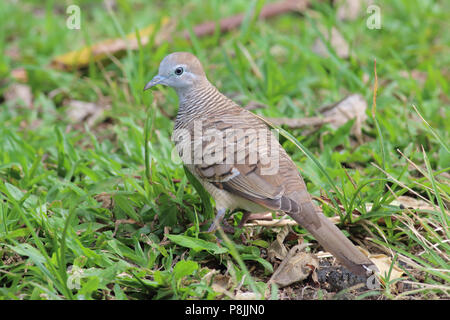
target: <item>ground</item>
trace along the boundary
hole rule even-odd
[[[364,1],[319,1],[282,11],[269,18],[255,19],[271,1],[97,1],[77,1],[80,16],[63,1],[0,1],[0,299],[232,299],[239,298],[294,299],[449,299],[449,213],[450,54],[448,25],[450,10],[448,1],[395,1],[369,5]],[[190,51],[199,57],[211,82],[242,106],[282,127],[280,141],[297,165],[317,206],[354,242],[384,266],[380,287],[372,289],[360,285],[300,227],[287,223],[286,229],[262,224],[282,218],[276,215],[254,221],[226,237],[204,233],[212,219],[214,205],[191,177],[186,175],[170,140],[177,105],[176,92],[165,87],[143,93],[144,84],[154,76],[163,57],[173,51]],[[318,268],[305,264],[310,273],[305,279],[282,288],[267,283],[283,259],[268,254],[282,231],[287,235],[281,242],[287,251],[299,244],[308,244],[305,257],[318,260]],[[206,21],[216,21],[240,14],[240,23],[227,30],[214,24],[196,28]],[[236,228],[242,215],[239,211],[226,218]]]

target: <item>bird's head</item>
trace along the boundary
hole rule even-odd
[[[191,88],[196,85],[205,81],[207,81],[205,73],[200,62],[193,54],[186,52],[176,52],[166,56],[160,64],[158,74],[149,82],[145,86],[144,91],[158,84],[169,86],[173,88],[178,92]]]

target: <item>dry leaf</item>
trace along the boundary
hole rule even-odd
[[[421,71],[417,70],[414,70],[408,71],[403,70],[398,72],[401,77],[409,79],[410,77],[415,80],[420,84],[422,85],[426,82],[428,75],[426,72]]]
[[[326,123],[328,123],[332,121],[332,119],[325,118],[319,117],[311,117],[307,118],[266,118],[268,121],[276,125],[286,125],[290,128],[295,129],[307,126],[313,126],[322,125]]]
[[[297,225],[297,221],[290,219],[275,219],[270,221],[264,220],[254,220],[250,223],[246,223],[245,226],[255,226],[274,227],[280,227],[292,225]]]
[[[227,274],[222,274],[217,270],[213,269],[206,274],[203,278],[207,284],[211,285],[210,286],[215,292],[223,294],[234,300],[250,300],[261,299],[260,295],[252,292],[244,292],[240,290],[240,286],[234,290],[232,290],[233,284],[233,279]],[[236,291],[235,295],[232,291]]]
[[[277,259],[282,261],[274,273],[268,283],[275,283],[281,287],[287,286],[293,283],[304,280],[313,271],[318,267],[318,260],[313,255],[303,251],[307,245],[303,244],[295,246],[288,252],[283,242],[289,232],[289,226],[285,226],[278,232],[276,240],[271,243],[268,249],[268,257],[273,262]]]
[[[335,129],[339,128],[351,119],[356,118],[354,126],[352,129],[352,133],[356,135],[360,142],[362,140],[361,127],[363,122],[367,119],[366,111],[367,107],[367,103],[361,95],[357,94],[352,94],[338,102],[318,109],[322,113],[323,117],[293,118],[264,118],[270,123],[277,125],[284,125],[294,129],[309,126],[320,126],[328,123]],[[251,105],[245,108],[249,110],[256,108]]]
[[[239,291],[234,295],[235,300],[257,300],[261,299],[261,295],[250,291],[245,292]]]
[[[396,198],[398,199],[392,201],[390,205],[395,205],[400,207],[401,208],[407,208],[417,210],[436,210],[436,207],[435,207],[431,204],[421,199],[419,199],[407,196],[400,196]],[[366,203],[366,210],[369,211],[372,209],[373,204],[371,203]]]
[[[211,287],[214,291],[223,293],[224,292],[230,288],[231,284],[231,280],[230,276],[218,273],[218,274],[215,275],[213,279],[213,284],[212,282]]]
[[[390,279],[394,279],[399,278],[403,275],[403,270],[396,265],[394,264],[391,271],[390,270],[392,262],[391,258],[383,254],[369,254],[369,258],[373,261],[378,268],[382,276],[386,278],[390,271]]]
[[[69,70],[86,67],[90,61],[99,61],[124,51],[128,49],[133,50],[138,48],[138,42],[134,31],[124,38],[109,39],[90,46],[86,46],[78,50],[74,51],[55,57],[52,61],[51,66],[56,69]],[[219,22],[215,21],[210,21],[194,26],[193,29],[194,34],[198,37],[214,34],[218,22],[220,32],[227,32],[240,26],[245,17],[245,14],[238,14],[233,16],[222,19]],[[304,11],[309,4],[309,0],[288,0],[279,2],[266,4],[261,10],[258,19],[267,19],[287,12],[298,11]],[[169,41],[173,32],[175,29],[176,21],[165,17],[162,21],[162,25],[155,39],[155,43],[157,46],[164,41]],[[142,45],[147,44],[155,30],[155,25],[151,25],[139,31],[139,33]],[[105,8],[114,7],[115,1],[106,1]],[[183,35],[186,39],[190,38],[189,32],[184,31]]]
[[[28,75],[26,71],[23,67],[19,67],[21,68],[18,68],[11,70],[11,77],[16,80],[24,83],[28,82]]]
[[[247,213],[242,219],[246,221],[255,220],[260,220],[271,221],[273,220],[272,213],[270,212],[267,212],[263,213]]]
[[[65,103],[68,107],[66,111],[68,117],[71,121],[75,123],[86,122],[88,126],[92,126],[95,122],[103,113],[105,109],[109,109],[110,107],[109,105],[103,106],[95,104],[95,103],[76,100],[71,100]]]
[[[399,196],[398,198],[390,203],[393,205],[397,205],[401,207],[402,206],[406,208],[410,208],[418,210],[435,210],[436,208],[432,205],[423,200],[414,198],[407,196]]]
[[[395,264],[392,266],[392,270],[390,271],[392,264],[392,260],[389,256],[382,254],[371,254],[366,250],[358,246],[359,250],[369,258],[377,267],[379,271],[379,275],[380,275],[386,278],[389,273],[390,272],[390,280],[394,279],[399,278],[403,275],[404,271]]]
[[[10,85],[4,94],[5,101],[12,101],[16,103],[16,105],[22,106],[27,108],[31,108],[33,103],[33,98],[31,89],[28,85],[24,84],[15,83],[11,85]]]
[[[208,21],[193,27],[193,32],[197,37],[201,37],[214,34],[217,24],[221,33],[223,33],[237,28],[241,25],[245,18],[245,14],[241,13],[228,17],[224,18],[219,21]],[[309,5],[309,0],[287,0],[264,5],[259,14],[258,19],[262,20],[266,19],[289,12],[304,12]],[[183,34],[186,39],[191,37],[186,29]]]
[[[355,122],[351,132],[358,138],[358,141],[362,142],[362,134],[361,130],[362,124],[367,118],[366,111],[367,107],[367,103],[363,96],[357,94],[353,94],[340,101],[330,107],[327,107],[327,110],[322,111],[322,114],[328,119],[330,119],[330,126],[336,129],[348,122],[350,120],[355,118]]]
[[[251,222],[245,224],[245,226],[250,226],[248,227],[254,226],[275,227],[281,227],[298,225],[298,223],[294,220],[285,215],[284,215],[279,219],[272,219],[274,218],[269,219],[268,220],[269,216],[267,213],[267,220],[266,218],[262,219],[262,218],[257,219],[257,218]],[[327,218],[335,224],[340,223],[340,217],[338,216],[335,216]],[[321,211],[321,209],[320,208],[316,206],[317,211]],[[269,213],[271,218],[272,213]]]
[[[341,1],[337,1],[337,15],[338,19],[342,21],[344,20],[348,20],[352,21],[358,18],[362,10],[362,0],[339,0]]]
[[[235,299],[235,295],[230,291],[229,290],[231,289],[233,282],[230,276],[228,275],[224,275],[220,273],[216,270],[214,270],[213,275],[213,280],[211,284],[211,287],[214,291],[225,295],[232,299]]]
[[[338,30],[333,26],[331,30],[331,34],[326,29],[325,31],[323,27],[319,29],[325,40],[329,41],[331,46],[334,50],[337,56],[341,58],[345,59],[349,57],[349,46],[347,42]],[[329,53],[327,47],[323,42],[321,38],[319,38],[314,42],[312,50],[323,57],[329,57]]]
[[[51,61],[51,66],[57,69],[65,70],[69,70],[86,67],[90,61],[97,61],[102,60],[110,56],[115,55],[128,49],[133,50],[137,49],[139,46],[135,31],[122,38],[108,39],[90,46],[86,46],[78,50],[74,51],[56,57]],[[156,36],[155,41],[156,45],[157,45],[168,39],[169,35],[174,28],[175,24],[171,22],[170,24],[168,18],[163,18],[161,28]],[[146,45],[155,31],[155,25],[150,25],[147,27],[138,31],[140,39],[142,45]]]
[[[262,109],[267,107],[267,105],[265,105],[256,101],[253,101],[253,100],[249,102],[245,106],[244,108],[247,110],[249,110]]]
[[[104,208],[108,209],[110,210],[114,208],[114,206],[115,206],[113,197],[109,194],[105,192],[102,192],[102,193],[95,195],[94,198],[97,202],[101,203],[101,207]]]
[[[273,262],[277,259],[282,260],[285,258],[288,253],[288,252],[284,244],[283,245],[284,240],[289,232],[289,228],[285,225],[278,233],[276,238],[270,245],[268,249],[268,254],[269,260]]]
[[[400,207],[408,208],[413,209],[422,209],[431,210],[435,209],[428,203],[423,200],[414,198],[407,196],[400,196],[396,198],[398,199],[392,201],[390,205],[396,205]]]
[[[292,247],[289,252],[280,265],[276,270],[269,281],[269,283],[273,282],[274,283],[281,287],[284,287],[296,282],[301,281],[305,279],[313,272],[318,268],[319,264],[318,260],[311,254],[304,252],[303,249],[307,246],[304,244]]]
[[[360,120],[361,122],[367,119],[366,111],[367,107],[367,103],[363,96],[357,94],[353,94],[332,105],[321,109],[323,115],[330,119],[330,126],[336,129],[343,125],[351,119],[356,118]]]

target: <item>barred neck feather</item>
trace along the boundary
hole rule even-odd
[[[214,114],[215,115],[225,112],[231,108],[237,107],[237,105],[231,100],[219,92],[217,88],[207,81],[192,88],[187,88],[183,90],[176,90],[179,98],[179,107],[177,116],[175,120],[175,128],[183,127],[188,123],[196,118],[203,117]]]

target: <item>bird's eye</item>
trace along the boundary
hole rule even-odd
[[[184,70],[182,67],[178,67],[176,68],[174,74],[179,76],[179,75],[183,74]]]

